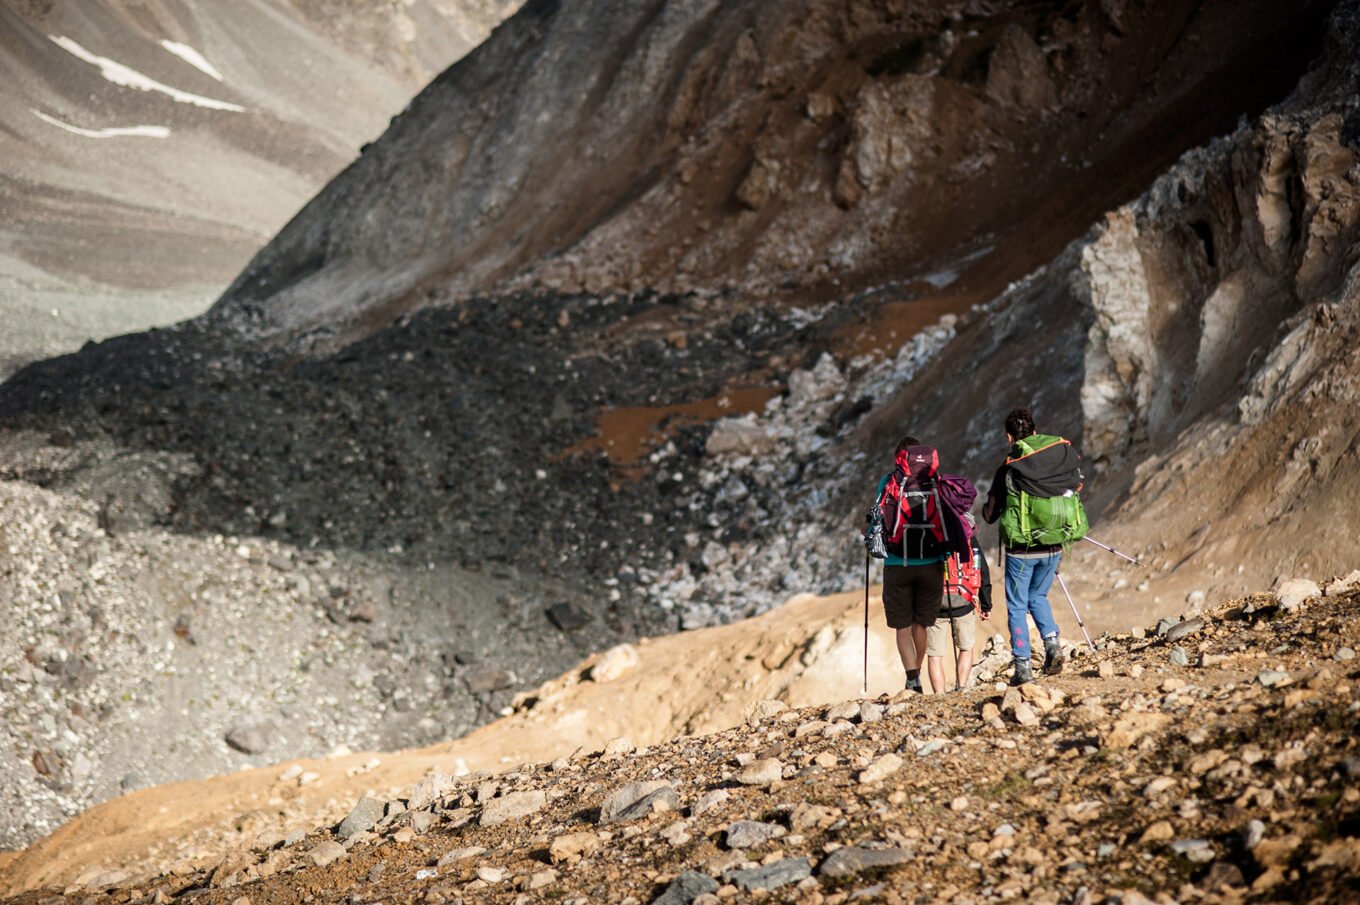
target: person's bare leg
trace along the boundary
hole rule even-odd
[[[918,662],[913,640],[911,628],[900,628],[895,630],[897,647],[901,661],[906,671],[910,672],[918,669]]]
[[[922,661],[925,657],[925,652],[927,648],[927,627],[923,625],[913,625],[910,627],[911,637],[914,645],[915,661],[915,666],[912,668],[919,669],[923,665]]]
[[[927,656],[927,669],[932,693],[939,694],[948,690],[944,677],[943,657],[933,656]]]
[[[968,679],[974,660],[974,652],[972,648],[965,650],[959,650],[957,654],[957,677],[958,685],[961,689],[967,687]]]

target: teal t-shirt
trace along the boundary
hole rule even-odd
[[[922,559],[909,558],[905,559],[889,553],[884,562],[884,566],[912,566],[925,565],[943,562],[947,558],[944,556],[938,556]],[[875,501],[882,501],[884,490],[891,474],[885,474],[879,483]],[[885,535],[890,526],[885,525]]]

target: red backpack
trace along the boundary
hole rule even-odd
[[[947,535],[942,515],[942,506],[936,486],[936,474],[938,467],[938,453],[933,447],[921,445],[909,447],[897,453],[895,460],[896,466],[886,482],[879,504],[883,517],[885,545],[891,555],[904,558],[926,559],[946,554]]]
[[[979,600],[982,578],[978,563],[977,557],[973,557],[968,563],[962,563],[959,554],[951,554],[945,562],[944,588],[947,602],[950,598],[961,598],[972,605],[976,613],[979,609]]]

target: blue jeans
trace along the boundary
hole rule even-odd
[[[1030,635],[1027,617],[1032,616],[1042,638],[1057,638],[1059,630],[1046,595],[1052,585],[1061,557],[1059,552],[1046,557],[1037,559],[1028,559],[1007,555],[1005,559],[1005,589],[1008,626],[1010,632],[1013,657],[1017,659],[1031,659]]]

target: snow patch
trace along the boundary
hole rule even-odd
[[[205,74],[220,82],[224,81],[222,74],[201,54],[193,48],[184,44],[163,39],[159,42],[161,47],[180,58]]]
[[[159,82],[115,61],[95,55],[76,42],[64,36],[48,36],[55,44],[85,62],[98,67],[102,76],[114,84],[136,90],[162,93],[176,101],[207,108],[231,112],[244,112],[244,108],[238,105],[182,91]]]
[[[78,127],[61,121],[35,109],[31,109],[32,114],[49,124],[81,136],[98,139],[125,137],[168,138],[171,133],[170,129],[162,126],[141,125],[128,127],[113,127],[95,130]]]

